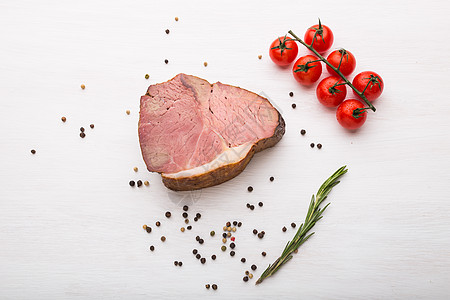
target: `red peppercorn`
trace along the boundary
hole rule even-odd
[[[231,237],[231,241],[235,242],[233,241],[235,241],[235,237]]]

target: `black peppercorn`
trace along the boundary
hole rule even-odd
[[[33,148],[31,151],[32,154],[35,154],[36,152],[35,148],[34,150]]]
[[[237,226],[237,221],[233,221],[233,226]]]
[[[241,262],[244,263],[246,262],[246,258],[241,258]]]
[[[81,132],[80,135],[81,138],[83,138],[87,135],[83,132]]]
[[[269,179],[272,183],[274,181],[274,177],[270,177]]]
[[[161,224],[158,220],[155,224],[158,228]]]
[[[266,256],[266,252],[263,251],[261,254],[263,254],[261,255],[265,257]]]
[[[228,221],[226,224],[227,227],[230,227],[231,226],[231,222]]]
[[[196,258],[199,259],[201,258],[201,255],[200,254],[196,254]]]
[[[206,284],[205,286],[207,290],[208,289],[210,288],[210,284]]]
[[[84,127],[81,127],[80,130],[82,132],[86,131],[85,130]]]
[[[287,230],[288,229],[284,226],[282,229],[283,232],[286,232]]]
[[[311,143],[310,146],[312,148],[314,148],[315,144],[313,143]]]
[[[174,265],[177,266],[178,266],[178,261],[174,261]]]
[[[247,208],[250,208],[250,204],[248,202],[246,205]]]
[[[262,239],[264,236],[265,235],[261,232],[259,233],[258,234],[258,238]]]
[[[227,233],[223,233],[222,235],[224,239],[225,238],[227,237]]]
[[[253,191],[253,187],[251,186],[250,186],[247,188],[248,192],[252,192]]]
[[[168,64],[168,62],[169,62],[166,58],[164,62],[166,63],[164,64]]]
[[[171,217],[171,214],[168,210],[165,214],[166,217],[169,218]]]
[[[291,103],[293,104],[291,105],[294,110],[296,108],[296,104],[295,103]]]
[[[250,209],[253,210],[254,210],[255,206],[254,205],[250,205]]]
[[[243,279],[244,282],[247,282],[248,280],[248,276],[244,276]]]
[[[146,229],[147,233],[151,233],[152,229],[152,228],[147,226]]]
[[[183,263],[180,261],[179,263],[178,261],[178,266],[181,267]]]
[[[170,33],[169,29],[167,29],[165,30],[166,34],[169,34]]]
[[[215,235],[215,231],[211,231],[210,233],[210,237],[211,235],[212,237]]]
[[[216,259],[216,255],[212,255],[211,258],[213,260],[215,260]]]
[[[253,229],[253,234],[257,235],[256,234],[259,232],[255,229]]]
[[[199,220],[201,218],[201,214],[199,213],[197,213],[196,216]]]
[[[197,222],[198,220],[198,218],[196,217],[194,217],[194,221]]]
[[[194,254],[194,255],[198,253],[198,250],[197,249],[193,249],[192,253]]]
[[[182,214],[183,218],[188,218],[188,213],[185,212]]]
[[[140,180],[137,181],[137,186],[140,187],[142,186],[143,182]]]
[[[217,290],[218,286],[215,284],[213,284],[212,287],[213,290]]]
[[[188,206],[186,205],[184,205],[183,208],[184,211],[188,211]]]
[[[166,238],[165,236],[161,236],[161,241],[164,242],[165,242]]]
[[[135,186],[135,181],[131,180],[129,183],[130,186],[133,187]]]
[[[230,243],[229,247],[230,245],[230,248],[234,249],[236,245],[234,244],[236,243],[231,242],[233,243]]]
[[[293,92],[290,92],[289,95],[291,97],[293,97],[294,93],[293,95]]]
[[[257,268],[257,266],[253,264],[251,267],[251,268],[254,272]]]
[[[320,144],[317,144],[317,148],[320,149],[322,148],[322,144],[318,143]]]
[[[306,134],[306,130],[303,129],[300,131],[301,135],[305,135]]]
[[[201,240],[200,239],[199,235],[198,237],[197,235],[195,239],[197,240],[195,241],[197,241]]]
[[[296,225],[293,221],[293,223],[291,223],[291,227],[294,228],[296,227]]]
[[[203,239],[199,239],[198,243],[199,242],[201,244],[205,243],[204,242],[204,240]]]
[[[242,222],[238,222],[237,226],[240,227],[242,226]]]
[[[259,202],[258,204],[261,208],[263,206],[263,202]]]
[[[186,229],[191,230],[192,229],[192,225],[191,227],[190,225],[186,227]]]
[[[152,244],[150,247],[150,251],[154,251],[155,248]]]
[[[230,256],[234,256],[235,254],[235,252],[234,251],[230,251]]]
[[[200,259],[200,262],[203,264],[207,263],[206,262],[206,257],[205,259],[204,257]]]

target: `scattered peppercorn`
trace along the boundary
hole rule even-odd
[[[165,214],[166,218],[170,218],[171,216],[171,214],[168,210]]]
[[[161,241],[164,242],[166,241],[166,237],[165,236],[161,236]]]
[[[295,249],[294,252],[296,255],[298,253],[298,249]]]
[[[269,179],[272,183],[274,181],[274,177],[270,177]]]
[[[264,236],[265,235],[261,232],[259,233],[258,234],[258,238],[262,239]]]
[[[93,129],[95,127],[94,124],[90,124],[90,128]]]
[[[129,115],[130,115],[130,110],[126,110],[126,114]]]
[[[234,256],[235,255],[235,251],[230,251],[230,256]]]
[[[83,132],[85,131],[84,127],[80,127],[80,131]]]
[[[138,172],[138,167],[134,167],[133,170],[136,172]]]
[[[231,222],[228,221],[226,224],[226,227],[230,227],[231,226]]]
[[[305,135],[306,134],[306,130],[303,129],[300,131],[301,135]]]
[[[129,183],[130,186],[133,187],[135,186],[135,181],[131,180]]]
[[[288,229],[284,226],[282,229],[283,232],[286,232],[287,230]]]
[[[158,221],[154,224],[158,227],[161,225],[160,221]]]
[[[152,228],[147,226],[146,229],[147,233],[151,233],[152,229]]]
[[[213,290],[217,290],[218,286],[215,284],[213,284],[212,287]]]
[[[227,237],[227,233],[224,232],[222,235],[224,239],[225,238]]]
[[[253,210],[254,210],[255,206],[254,205],[250,205],[250,209]]]
[[[317,144],[317,148],[320,149],[322,148],[322,144],[318,143],[320,144]]]
[[[147,186],[149,186],[149,181],[144,181],[144,185]]]
[[[152,244],[150,247],[150,251],[154,251],[155,248]]]
[[[141,187],[143,183],[141,182],[143,181],[139,180],[137,182],[137,186],[140,187]]]
[[[193,249],[193,251],[192,251],[194,255],[198,253],[198,250],[197,249]]]
[[[196,216],[199,220],[201,218],[201,214],[199,213],[197,213]]]
[[[232,225],[233,223],[233,226],[235,226],[237,225],[237,221],[233,221]]]
[[[245,272],[245,275],[249,275],[249,271],[247,269]]]
[[[206,62],[204,62],[204,66],[207,67],[208,63]]]
[[[208,289],[210,288],[210,284],[206,284],[205,286],[207,290]],[[176,19],[177,21],[177,18]]]
[[[181,232],[185,232],[185,228],[183,227],[180,228]]]
[[[35,148],[34,150],[33,148],[31,151],[32,154],[35,154],[36,152]]]
[[[166,63],[164,64],[168,64],[168,62],[169,62],[166,58],[164,62]]]
[[[256,234],[259,232],[255,229],[253,229],[253,234],[257,235]]]
[[[236,227],[232,227],[231,230],[234,232],[236,232]]]
[[[253,278],[253,274],[251,273],[248,275],[250,279]]]
[[[230,245],[230,248],[234,249],[236,245],[234,244],[236,243],[231,242],[233,243],[230,243],[229,247]]]
[[[184,211],[188,211],[189,207],[186,205],[184,205],[183,208]]]
[[[228,232],[227,235],[227,237],[231,237],[231,232]]]
[[[237,226],[240,227],[242,226],[242,222],[238,222]]]
[[[293,97],[294,93],[292,92],[290,92],[289,95],[291,97]]]
[[[264,252],[261,253],[264,258],[266,256],[266,252],[262,251]]]
[[[210,236],[214,236],[215,235],[215,231],[211,231],[210,234]]]
[[[174,265],[177,266],[178,266],[178,261],[174,261]]]
[[[183,263],[180,261],[179,263],[178,261],[178,266],[181,267]]]
[[[291,227],[294,228],[296,227],[296,225],[293,221],[293,223],[291,223]]]
[[[81,132],[80,135],[81,138],[84,138],[86,136],[84,132]]]
[[[244,263],[246,262],[246,258],[241,258],[241,262]]]
[[[80,88],[84,90],[85,89],[85,85],[83,84],[82,83],[80,87],[82,87]]]
[[[250,208],[250,204],[248,202],[246,205],[247,208]]]
[[[196,256],[197,259],[200,259],[201,257],[201,255],[197,253]]]
[[[199,235],[198,237],[197,235],[195,239],[197,240],[195,241],[197,241],[201,240],[200,239]]]
[[[198,220],[198,218],[196,217],[194,217],[194,221],[197,222]]]
[[[315,144],[313,143],[311,143],[310,146],[312,148],[314,148]]]
[[[200,259],[200,262],[203,264],[207,263],[206,262],[206,257],[205,259],[204,257]]]
[[[259,202],[258,204],[261,208],[263,206],[263,202]]]
[[[253,264],[251,267],[251,268],[254,272],[257,268],[257,266]]]
[[[296,108],[296,104],[295,103],[291,103],[293,104],[291,105],[294,110]]]
[[[203,239],[199,239],[198,243],[199,242],[201,244],[205,243],[204,242],[204,240]]]
[[[169,31],[171,30],[167,29],[165,30],[166,34],[169,34],[171,32]]]
[[[145,230],[147,229],[147,225],[145,223],[143,226],[144,231]]]
[[[227,241],[226,237],[225,239],[224,237],[222,240],[223,243],[226,243]]]
[[[185,223],[188,224],[189,223],[189,219],[185,219]]]
[[[175,21],[178,21],[179,20],[178,17],[175,17]],[[209,285],[208,285],[209,286]],[[209,287],[208,287],[209,288]]]
[[[244,276],[243,279],[244,282],[247,282],[249,278],[247,277],[249,276]]]
[[[231,231],[232,230],[231,227],[227,227],[227,231]]]
[[[253,191],[253,187],[251,186],[250,186],[247,188],[248,192],[252,192]]]
[[[188,217],[188,213],[185,212],[182,214],[183,218],[187,218]]]
[[[145,79],[149,79],[149,74],[145,74]]]
[[[262,55],[258,55],[258,59],[262,59]]]
[[[212,260],[215,260],[216,259],[216,255],[213,254],[211,257]]]
[[[61,119],[62,122],[66,122],[66,117],[63,116]]]
[[[192,229],[192,225],[191,227],[190,225],[186,227],[186,229],[191,230]]]
[[[226,248],[226,246],[222,246],[221,249],[222,251],[226,251],[227,246]]]

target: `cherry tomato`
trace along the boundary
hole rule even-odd
[[[309,45],[312,45],[315,50],[321,54],[325,52],[330,49],[333,43],[334,39],[333,33],[329,27],[321,24],[320,19],[319,20],[319,24],[313,26],[309,28],[306,32],[304,36],[304,42]],[[314,39],[314,44],[313,42]]]
[[[307,56],[300,57],[295,63],[293,67],[293,75],[296,80],[300,83],[304,85],[310,85],[317,81],[320,77],[322,72],[322,67],[321,63],[318,58],[312,55],[305,55]]]
[[[355,76],[352,83],[356,88],[358,90],[363,93],[367,100],[371,101],[377,99],[381,94],[383,90],[384,86],[383,80],[377,73],[370,71],[362,72]],[[357,93],[353,91],[356,96],[360,98]]]
[[[289,65],[294,61],[297,56],[298,52],[298,47],[296,42],[290,38],[286,36],[280,37],[274,41],[270,44],[269,55],[274,63],[280,66],[285,66]]]
[[[327,107],[336,107],[345,99],[346,95],[346,86],[343,82],[340,77],[331,76],[322,80],[318,85],[316,89],[316,95],[320,103]]]
[[[334,67],[338,68],[343,75],[346,76],[350,75],[354,70],[356,66],[356,60],[353,54],[349,51],[344,49],[339,49],[341,50],[336,50],[330,53],[328,57],[327,56],[327,61],[331,63]],[[327,69],[330,74],[332,75],[336,75],[338,74],[327,65]]]
[[[346,100],[340,104],[336,112],[336,117],[338,121],[341,126],[347,129],[354,130],[359,128],[365,123],[367,116],[366,110],[362,110],[364,107],[363,103],[358,100],[354,99],[349,99],[351,100]],[[360,109],[358,114],[358,109]]]

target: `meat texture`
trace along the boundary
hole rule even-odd
[[[142,154],[149,171],[161,173],[164,185],[173,190],[194,190],[219,184],[236,176],[243,170],[256,152],[275,145],[282,137],[285,131],[285,123],[280,114],[267,99],[241,88],[220,83],[211,84],[205,80],[191,75],[179,74],[167,82],[151,85],[145,95],[141,97],[140,104],[139,137]]]

